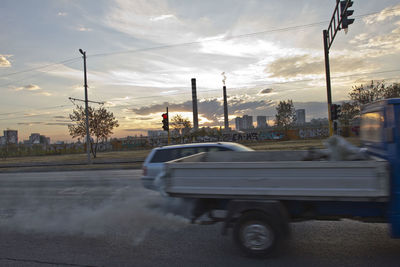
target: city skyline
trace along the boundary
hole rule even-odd
[[[113,137],[121,137],[161,129],[161,115],[168,104],[171,117],[179,113],[192,121],[191,78],[197,78],[199,126],[223,126],[222,86],[224,81],[227,87],[229,119],[232,126],[236,116],[265,114],[273,116],[277,101],[292,99],[296,109],[307,109],[307,119],[327,117],[325,78],[323,59],[322,30],[327,28],[336,1],[323,5],[318,1],[285,1],[269,3],[262,1],[233,1],[228,3],[208,1],[192,3],[159,0],[149,1],[129,1],[125,0],[105,1],[14,1],[4,0],[0,9],[1,37],[3,45],[0,51],[0,87],[2,91],[0,110],[0,129],[14,129],[21,133],[21,139],[27,139],[30,133],[43,132],[53,140],[71,140],[66,124],[70,123],[68,116],[74,106],[67,97],[83,99],[83,62],[78,48],[88,52],[89,100],[105,102],[105,106],[114,113],[121,126],[115,129]],[[353,85],[368,84],[371,80],[385,80],[388,84],[399,81],[398,62],[400,58],[400,6],[397,0],[375,1],[353,1],[355,23],[350,25],[348,33],[339,32],[331,49],[332,102],[346,101]]]

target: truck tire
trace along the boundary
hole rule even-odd
[[[249,256],[262,257],[270,256],[275,252],[282,235],[281,227],[279,225],[278,219],[268,215],[267,213],[260,211],[251,211],[243,214],[239,218],[234,227],[233,232],[235,242],[244,253]]]

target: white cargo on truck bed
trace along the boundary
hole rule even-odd
[[[165,175],[161,178],[165,181],[165,192],[171,196],[178,197],[201,198],[248,199],[302,199],[346,201],[350,200],[363,201],[386,201],[389,195],[389,174],[386,161],[373,158],[369,160],[355,161],[302,161],[308,151],[255,151],[253,152],[215,152],[201,153],[166,163]]]

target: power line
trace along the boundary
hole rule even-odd
[[[70,105],[58,105],[60,106],[55,106],[39,108],[35,109],[19,111],[6,113],[1,113],[0,116],[16,114],[28,112],[30,111],[31,112],[39,110],[43,110],[50,109],[60,108],[65,107]]]
[[[55,114],[53,113],[44,113],[40,114],[33,114],[31,115],[27,114],[22,116],[16,117],[10,117],[4,118],[0,118],[1,121],[6,120],[15,119],[19,119],[35,117],[46,116],[52,116]]]
[[[79,58],[73,58],[65,60],[55,63],[53,63],[37,67],[23,70],[11,73],[7,73],[7,74],[0,75],[0,78],[2,78],[19,74],[32,71],[43,69],[51,66],[64,64],[69,62],[76,61],[81,58],[77,57]]]
[[[169,44],[165,45],[146,48],[139,49],[118,51],[116,52],[100,53],[91,55],[90,57],[96,57],[107,56],[116,54],[135,53],[148,51],[153,50],[166,49],[175,47],[184,46],[214,41],[219,40],[228,40],[238,38],[244,38],[258,35],[265,34],[295,30],[317,26],[321,25],[330,21],[325,20],[318,22],[306,24],[273,29],[244,34],[227,36],[223,37],[217,37],[204,40],[195,41],[183,43]],[[79,60],[81,57],[76,57],[54,63],[29,69],[22,70],[17,72],[0,75],[0,79],[6,77],[19,74],[42,69],[47,67],[66,63]],[[356,18],[360,18],[378,14],[382,12],[384,10],[354,16]],[[385,14],[400,10],[400,8],[394,8],[385,10]]]
[[[43,71],[40,73],[31,75],[27,77],[19,79],[18,82],[19,82],[32,78],[37,77],[49,72],[57,69],[63,66],[67,66],[74,61],[70,61],[72,62],[64,63],[63,65],[59,64],[52,64],[45,66],[47,67],[51,65],[56,67],[50,69],[45,71]],[[4,87],[9,85],[17,83],[15,82],[17,81],[12,81],[7,83],[1,84],[0,83],[0,87]],[[41,68],[39,69],[44,69],[42,68]]]

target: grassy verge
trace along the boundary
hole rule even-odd
[[[68,154],[66,155],[38,156],[24,157],[16,157],[4,159],[0,159],[0,165],[6,165],[24,163],[30,163],[34,164],[43,163],[55,164],[60,163],[86,163],[87,159],[87,154]],[[134,151],[121,151],[98,153],[96,158],[91,161],[101,163],[103,162],[134,161],[139,161],[144,159],[151,150],[138,150]]]

